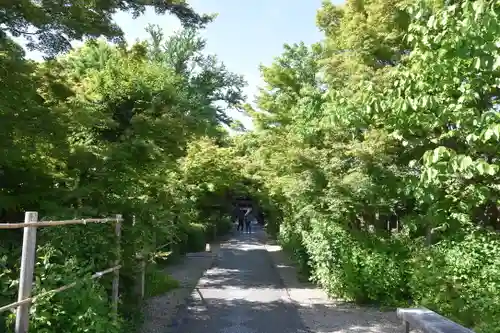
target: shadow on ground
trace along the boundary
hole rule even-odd
[[[190,316],[184,316],[182,322],[178,323],[179,327],[175,332],[203,333],[207,332],[214,333],[268,333],[287,332],[307,333],[309,332],[300,319],[297,310],[293,304],[278,300],[266,302],[243,299],[213,299],[215,298],[201,300],[198,293],[198,300],[192,302],[187,310]]]
[[[320,333],[395,333],[404,332],[404,326],[397,319],[396,314],[389,312],[382,312],[372,308],[362,308],[354,306],[350,304],[298,304],[299,311],[304,322],[308,323],[309,332]]]
[[[341,333],[387,333],[404,332],[402,325],[380,318],[380,314],[367,312],[362,309],[353,309],[352,307],[321,305],[304,306],[291,303],[282,300],[267,302],[244,299],[211,299],[194,300],[186,310],[186,314],[172,327],[176,333],[200,333],[204,332],[217,333]],[[315,323],[311,325],[308,317],[304,318],[304,311],[310,312],[309,315],[314,315]],[[198,293],[197,298],[201,298]]]
[[[295,304],[303,320],[308,326],[309,332],[320,333],[395,333],[404,332],[404,328],[400,320],[397,318],[395,310],[383,311],[376,307],[364,306],[359,306],[352,302],[348,302],[340,299],[330,299],[322,289],[310,282],[301,282],[297,277],[297,270],[289,256],[281,248],[275,241],[267,239],[262,239],[266,244],[268,252],[284,284],[286,285],[288,294]]]
[[[403,332],[402,326],[398,321],[394,312],[382,312],[375,308],[359,307],[351,303],[329,300],[321,290],[310,283],[303,283],[298,281],[295,267],[279,247],[269,246],[265,239],[265,233],[259,229],[252,234],[237,234],[223,246],[215,263],[203,276],[192,294],[190,303],[179,313],[178,320],[163,332],[188,333],[273,333],[277,332],[292,333],[389,333]]]
[[[261,243],[256,240],[250,235],[243,235],[243,239],[232,240],[226,244],[220,252],[211,269],[199,280],[199,288],[232,289],[236,287],[242,289],[265,288],[282,288],[283,286],[271,260],[266,250]]]

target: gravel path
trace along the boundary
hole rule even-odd
[[[307,331],[299,316],[296,306],[290,301],[263,243],[259,242],[259,234],[263,231],[259,231],[253,234],[239,234],[221,246],[217,263],[206,272],[193,293],[189,306],[184,310],[182,324],[171,332],[177,333],[285,333],[306,333]]]
[[[321,333],[395,333],[404,331],[394,311],[384,312],[371,308],[361,307],[329,299],[321,289],[306,283],[300,283],[297,279],[296,271],[280,247],[267,240],[265,232],[257,227],[253,234],[237,234],[210,254],[187,259],[190,265],[183,264],[183,268],[171,269],[171,274],[180,279],[185,278],[184,287],[176,291],[174,296],[170,293],[150,300],[145,326],[150,327],[141,333]]]
[[[325,292],[316,286],[309,283],[301,283],[297,278],[297,272],[291,261],[278,245],[271,241],[267,241],[264,233],[262,233],[262,241],[266,244],[266,248],[286,288],[291,301],[297,306],[300,317],[308,329],[309,333],[394,333],[405,332],[401,322],[396,316],[396,311],[381,311],[375,308],[357,306],[340,300],[333,300],[329,298]],[[419,331],[411,331],[417,333]]]
[[[177,318],[178,313],[184,308],[191,294],[202,275],[213,263],[219,248],[218,244],[212,244],[212,252],[205,252],[188,254],[180,263],[167,267],[164,272],[180,282],[180,287],[169,292],[146,300],[143,309],[144,320],[141,328],[140,333],[164,333],[174,328],[179,324]]]

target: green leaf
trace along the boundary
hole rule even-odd
[[[460,171],[464,171],[468,169],[473,163],[473,161],[471,157],[470,156],[466,156],[462,155],[458,157],[459,161],[459,163]]]
[[[500,139],[500,124],[495,124],[491,126],[484,132],[483,137],[483,142],[487,142],[488,141],[492,138],[495,138],[498,142]]]
[[[449,152],[450,153],[446,147],[441,146],[435,149],[434,149],[432,157],[432,163],[436,163],[437,162],[443,157],[449,156]]]

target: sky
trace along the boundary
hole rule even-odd
[[[253,0],[249,1],[221,0],[193,0],[188,1],[194,9],[201,13],[218,13],[218,18],[200,33],[207,41],[206,53],[216,54],[229,70],[244,76],[249,86],[244,90],[248,98],[248,102],[252,102],[258,86],[262,83],[260,77],[259,69],[260,64],[268,65],[272,63],[273,58],[281,54],[284,43],[295,43],[303,41],[308,45],[323,39],[315,24],[316,11],[320,8],[322,0]],[[167,35],[179,29],[180,25],[179,21],[171,15],[157,16],[153,10],[148,10],[146,14],[134,20],[129,13],[117,13],[115,17],[116,23],[123,29],[127,41],[132,42],[138,39],[142,40],[149,38],[144,28],[149,24],[158,24]],[[243,122],[246,127],[251,127],[251,121],[240,113],[229,111],[229,115]],[[38,54],[32,53],[27,56],[33,58],[40,58]]]

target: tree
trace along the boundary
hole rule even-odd
[[[203,116],[205,120],[209,121],[206,126],[214,128],[219,122],[229,126],[232,121],[225,113],[226,108],[239,108],[245,97],[242,89],[246,83],[242,76],[228,71],[224,64],[219,61],[215,55],[204,55],[202,52],[205,47],[206,43],[198,34],[196,30],[189,28],[165,40],[159,27],[149,26],[147,30],[151,33],[150,50],[150,57],[156,61],[172,69],[182,78],[182,83],[177,87],[184,91],[186,103],[190,103],[184,107],[190,110],[190,114]]]
[[[318,14],[318,24],[326,36],[317,58],[287,49],[272,65],[261,69],[266,84],[257,99],[259,110],[250,110],[261,126],[256,131],[234,139],[238,154],[251,161],[246,167],[249,173],[264,184],[268,193],[281,211],[278,237],[285,249],[291,251],[303,271],[334,295],[362,302],[397,304],[410,300],[431,308],[481,332],[498,332],[498,272],[500,265],[493,254],[500,249],[499,226],[498,178],[500,167],[498,156],[499,125],[498,108],[498,55],[495,36],[499,33],[498,4],[493,1],[450,2],[425,1],[409,4],[403,1],[349,1],[342,7],[325,2]],[[324,73],[318,85],[306,73]],[[482,286],[492,286],[487,292]]]
[[[157,14],[171,13],[178,17],[184,26],[198,28],[202,27],[213,19],[213,15],[199,15],[183,0],[147,1],[128,0],[92,1],[57,1],[49,0],[40,2],[28,0],[19,1],[13,0],[6,0],[0,6],[0,38],[7,38],[7,34],[17,37],[25,37],[28,41],[28,48],[43,51],[49,56],[53,56],[71,49],[71,40],[81,40],[85,38],[94,38],[105,36],[113,41],[123,42],[123,32],[112,20],[112,15],[119,11],[130,11],[136,17],[144,13],[146,6],[153,6]]]
[[[218,168],[207,169],[208,176],[183,169],[183,159],[192,143],[202,137],[219,144],[228,144],[227,132],[222,129],[223,102],[239,103],[243,81],[240,76],[230,72],[214,57],[203,53],[203,43],[197,45],[198,37],[192,28],[187,29],[157,45],[145,40],[131,46],[110,44],[102,40],[88,40],[83,46],[56,58],[38,63],[24,60],[21,48],[9,38],[2,39],[4,52],[0,56],[1,68],[13,69],[2,75],[0,121],[2,128],[0,147],[6,156],[0,163],[1,198],[0,211],[2,220],[19,221],[24,210],[37,210],[42,217],[54,219],[94,216],[111,216],[119,212],[124,215],[122,246],[124,262],[121,272],[124,284],[122,296],[126,305],[120,311],[122,320],[127,318],[135,298],[133,291],[135,256],[144,251],[153,258],[157,247],[170,240],[169,249],[177,253],[198,248],[181,249],[186,245],[205,244],[206,237],[213,237],[213,225],[227,227],[225,212],[205,204],[222,199],[210,191],[188,189],[195,188],[212,174],[220,180],[216,193],[230,186],[223,181],[237,176],[228,174],[237,168],[221,169],[221,174],[216,175]],[[36,281],[35,290],[56,288],[107,267],[112,253],[113,235],[98,226],[94,228],[72,228],[43,230],[39,235],[40,254],[45,259],[37,261],[37,273],[44,278]],[[50,299],[38,301],[32,324],[34,331],[51,330],[77,332],[92,326],[87,321],[114,333],[120,328],[112,323],[105,288],[98,283],[74,288],[71,293],[56,295],[58,307],[50,306]],[[2,233],[1,261],[0,274],[2,285],[13,286],[18,270],[19,238],[10,233]],[[2,296],[14,296],[13,288],[2,289]],[[181,70],[191,64],[195,65],[195,71]],[[81,314],[82,307],[89,311],[87,317]],[[202,159],[203,154],[197,154],[194,159]]]
[[[321,82],[319,65],[318,60],[321,56],[322,49],[319,44],[312,47],[308,47],[303,43],[290,45],[285,44],[283,54],[275,59],[275,62],[269,67],[261,66],[261,72],[265,83],[265,87],[261,89],[257,99],[257,110],[253,110],[247,105],[248,112],[254,117],[254,122],[257,127],[265,128],[274,127],[283,127],[288,125],[296,118],[300,118],[300,115],[296,115],[297,110],[294,108],[302,97],[311,94],[316,95],[321,93]]]

